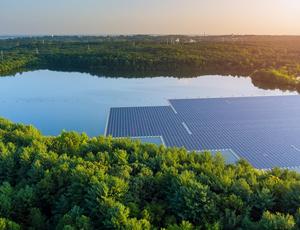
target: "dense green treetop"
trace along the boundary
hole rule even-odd
[[[220,154],[214,157],[210,154],[188,153],[185,149],[167,148],[125,139],[120,140],[102,137],[89,138],[87,135],[74,132],[63,132],[57,137],[45,137],[35,127],[12,123],[4,119],[0,119],[0,229],[168,229],[172,230],[187,229],[300,229],[300,175],[292,171],[277,169],[265,172],[257,170],[243,160],[234,165],[226,165]]]

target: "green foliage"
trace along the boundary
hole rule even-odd
[[[178,224],[168,226],[167,230],[193,230],[194,228],[192,224],[187,221],[181,221],[183,222],[179,225],[176,225]]]
[[[4,218],[0,218],[0,230],[19,230],[22,228],[19,225],[14,222]]]
[[[1,186],[0,187],[0,216],[3,217],[9,217],[13,210],[13,206],[12,202],[13,196],[13,189],[8,182],[3,182]]]
[[[285,215],[280,213],[273,214],[268,211],[267,211],[265,212],[264,212],[261,220],[260,221],[260,229],[265,230],[271,230],[269,229],[276,230],[287,230],[294,229],[295,225],[294,217],[288,214]]]
[[[300,225],[300,175],[291,171],[276,169],[265,172],[254,169],[245,161],[241,161],[234,165],[226,165],[220,155],[214,157],[209,154],[188,153],[185,149],[159,147],[151,144],[145,144],[127,139],[116,139],[101,137],[89,138],[84,134],[65,132],[56,137],[44,137],[34,127],[15,124],[0,118],[0,218],[0,229],[88,229],[168,229],[172,230],[209,229],[213,230],[224,229],[297,229]]]
[[[295,215],[295,220],[297,228],[300,229],[300,209],[299,207]]]
[[[46,229],[46,225],[45,223],[46,219],[38,208],[32,208],[30,211],[29,217],[30,221],[29,220],[29,225],[31,229],[40,229],[38,230]]]
[[[176,178],[175,176],[172,186],[171,191],[169,195],[171,207],[170,207],[179,220],[188,220],[193,223],[200,224],[210,220],[208,217],[215,215],[215,205],[212,198],[208,186],[198,182],[193,172],[185,171]]]
[[[87,230],[92,229],[92,226],[90,220],[91,219],[84,215],[83,214],[84,210],[77,206],[74,206],[73,208],[60,219],[56,228],[58,230],[66,229],[83,230]]]
[[[296,75],[292,75],[297,73],[298,72],[294,72],[290,74],[283,68],[281,69],[264,69],[257,71],[254,72],[251,76],[253,82],[259,84],[265,84],[269,86],[274,88],[279,87],[287,87],[287,88],[292,90],[296,88],[296,89],[300,89],[300,78]]]

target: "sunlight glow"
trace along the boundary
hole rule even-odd
[[[77,0],[68,1],[54,0],[50,1],[30,0],[23,1],[15,0],[1,0],[0,7],[0,34],[134,34],[138,33],[149,34],[201,34],[205,33],[210,34],[289,34],[300,35],[300,0],[185,0],[114,0],[110,1],[104,0],[87,0],[83,1]]]

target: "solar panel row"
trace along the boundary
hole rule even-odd
[[[300,96],[276,96],[274,97],[223,98],[209,99],[182,99],[170,100],[171,106],[147,107],[112,108],[110,114],[107,129],[107,134],[116,137],[157,136],[162,136],[167,146],[172,146],[185,147],[189,150],[218,149],[232,149],[239,157],[247,159],[252,165],[258,168],[287,167],[300,167]]]

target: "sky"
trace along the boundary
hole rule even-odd
[[[206,33],[211,35],[232,34],[261,34],[284,35],[300,35],[300,0],[0,0],[0,35],[36,35],[53,34],[57,35],[80,34],[94,35],[113,34],[190,34],[194,35]]]

